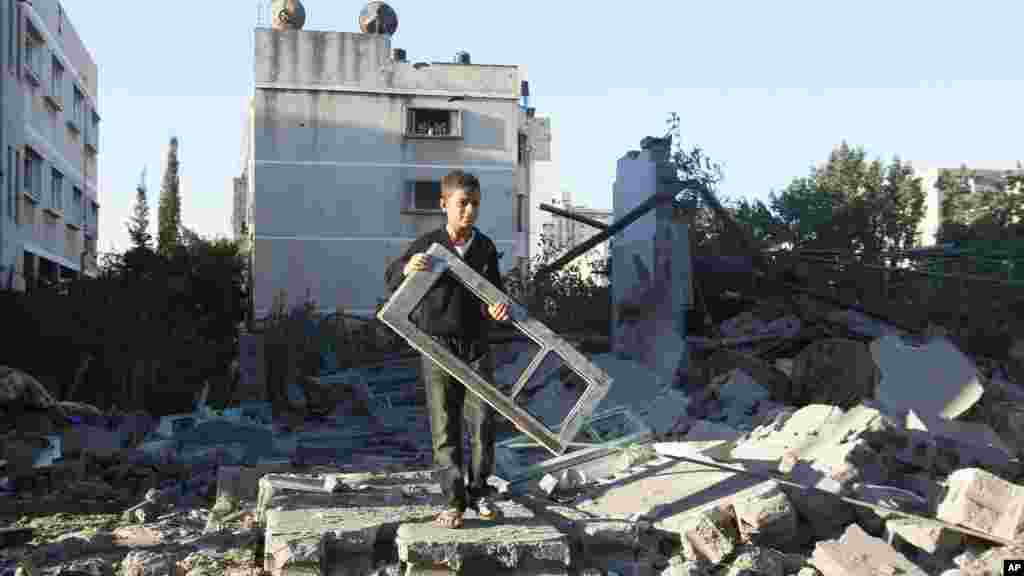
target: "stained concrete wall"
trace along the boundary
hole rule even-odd
[[[390,40],[385,37],[353,33],[256,29],[256,82],[253,110],[252,206],[254,307],[257,318],[267,314],[277,293],[284,290],[292,306],[310,297],[323,309],[342,309],[368,315],[386,295],[384,269],[415,237],[444,223],[441,211],[412,210],[408,182],[415,180],[437,180],[456,167],[475,173],[481,181],[483,200],[477,226],[506,253],[500,264],[504,272],[515,264],[516,231],[517,151],[519,125],[518,80],[516,67],[431,64],[420,69],[390,60]],[[462,138],[416,139],[405,137],[407,109],[419,107],[462,111]]]
[[[613,351],[621,356],[637,359],[660,375],[668,384],[677,368],[686,368],[685,357],[686,312],[689,304],[690,253],[687,225],[674,219],[672,204],[663,204],[635,221],[616,237],[612,246],[612,315],[611,338]],[[631,152],[619,160],[614,188],[613,211],[617,220],[656,193],[671,193],[675,191],[669,182],[675,179],[675,169],[667,162],[671,141],[667,139],[644,139],[644,150]],[[625,314],[628,307],[638,307],[641,311],[640,317]]]

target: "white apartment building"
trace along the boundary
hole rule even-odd
[[[244,224],[251,245],[251,292],[256,320],[266,316],[281,293],[290,307],[312,299],[322,311],[341,310],[363,316],[371,315],[386,296],[385,269],[418,235],[444,225],[444,215],[439,206],[440,179],[454,168],[471,172],[480,179],[484,199],[477,227],[496,242],[502,274],[521,268],[529,254],[530,206],[533,161],[546,153],[545,128],[523,98],[528,89],[519,66],[471,63],[469,54],[461,51],[453,62],[423,62],[407,58],[404,50],[392,48],[391,34],[259,28],[255,30],[255,85],[242,146],[242,173],[230,183],[235,234],[240,235]]]
[[[95,275],[99,202],[97,186],[98,129],[100,120],[97,110],[97,66],[57,0],[0,0],[0,64],[4,73],[0,88],[0,263],[0,288],[26,289],[82,274]]]

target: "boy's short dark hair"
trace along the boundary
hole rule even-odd
[[[480,196],[480,184],[478,178],[474,175],[457,169],[452,171],[442,178],[441,183],[441,196],[442,200],[447,198],[454,190],[460,189],[464,190],[467,194]]]

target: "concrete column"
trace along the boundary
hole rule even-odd
[[[677,369],[687,370],[685,341],[686,329],[686,313],[689,306],[689,286],[690,262],[688,227],[675,219],[672,205],[666,203],[635,222],[617,237],[612,250],[612,317],[611,338],[613,351],[620,356],[635,359],[657,373],[665,386],[673,382]],[[642,144],[643,150],[629,153],[619,161],[613,201],[615,218],[619,218],[654,194],[674,192],[670,183],[676,176],[673,166],[668,163],[672,139],[645,138]]]

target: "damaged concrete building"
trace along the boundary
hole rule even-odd
[[[485,200],[477,225],[498,244],[502,272],[517,269],[529,257],[529,210],[533,177],[531,165],[550,158],[549,124],[541,121],[527,104],[529,89],[522,66],[472,63],[469,54],[461,51],[453,62],[422,62],[391,44],[398,17],[392,25],[351,32],[255,28],[255,82],[243,143],[243,173],[231,183],[236,236],[244,229],[252,247],[252,294],[255,317],[264,318],[282,290],[290,307],[312,299],[321,308],[371,316],[384,296],[383,270],[415,237],[444,223],[439,204],[440,178],[453,169],[463,169],[479,176]]]

